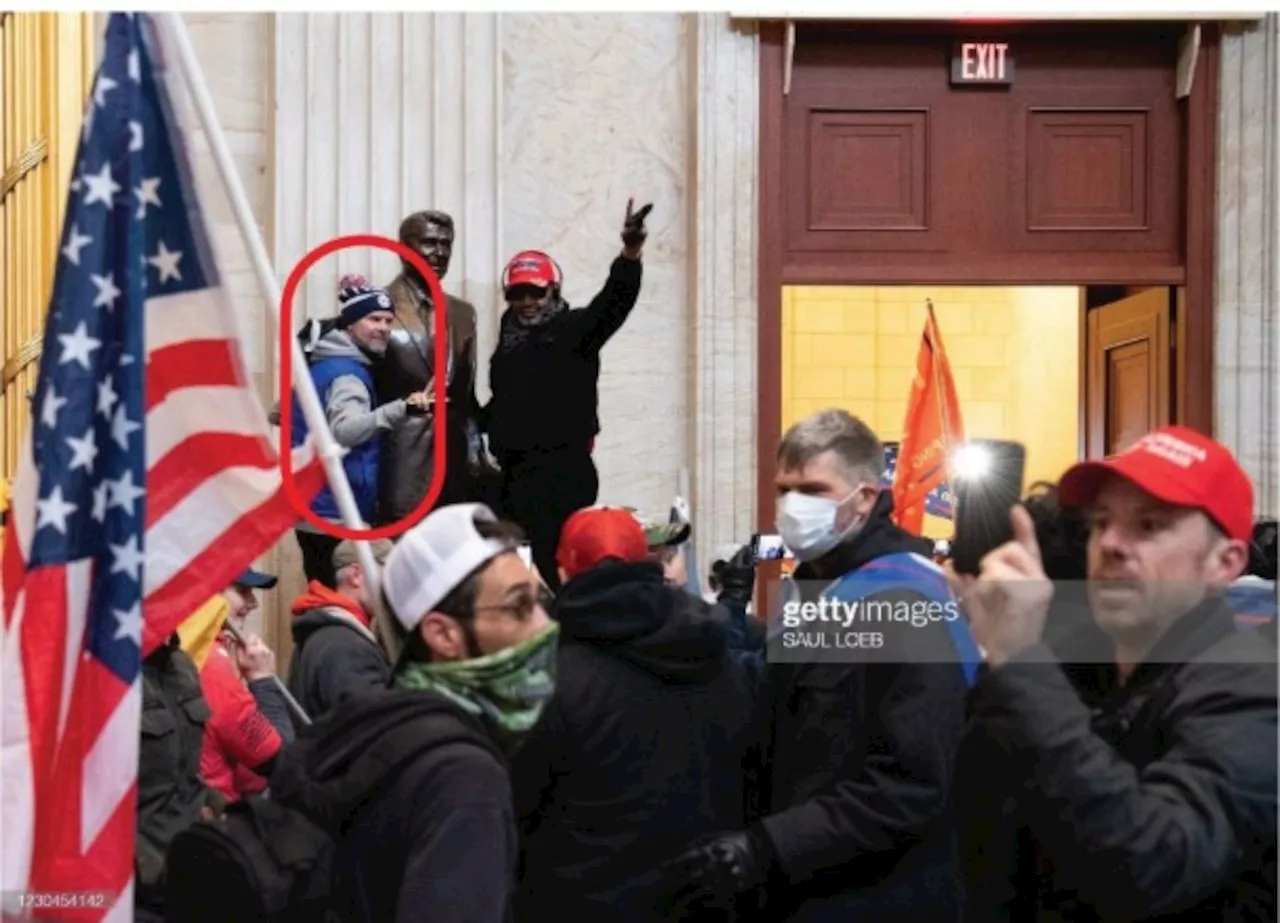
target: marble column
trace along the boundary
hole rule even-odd
[[[692,309],[694,419],[692,440],[693,510],[699,562],[705,569],[718,545],[746,541],[755,529],[757,384],[756,379],[757,321],[757,189],[759,84],[757,27],[753,21],[733,21],[724,13],[688,14],[697,21],[692,33],[691,101],[696,125],[693,195],[693,264],[690,269]]]
[[[452,214],[458,227],[453,260],[443,287],[475,304],[481,315],[481,357],[491,350],[497,275],[501,262],[501,61],[499,14],[427,13],[283,13],[275,16],[275,88],[273,158],[275,170],[274,244],[277,269],[283,276],[312,248],[338,235],[372,233],[396,239],[401,218],[413,211],[435,207]],[[343,251],[322,261],[309,273],[294,311],[296,327],[304,316],[330,316],[336,308],[336,281],[344,272],[362,272],[384,285],[400,270],[395,255],[365,248]]]
[[[1223,40],[1220,97],[1215,362],[1216,436],[1234,450],[1255,483],[1255,507],[1260,516],[1280,514],[1280,429],[1277,424],[1277,337],[1280,324],[1280,60],[1280,19],[1274,12],[1261,21],[1228,26]]]
[[[433,207],[454,216],[457,233],[451,267],[444,281],[445,290],[473,302],[479,314],[480,397],[487,398],[487,363],[496,331],[497,279],[502,257],[500,21],[498,14],[426,13],[275,13],[270,150],[274,191],[271,228],[275,267],[282,280],[308,251],[336,236],[370,233],[396,239],[401,218],[412,212]],[[400,268],[393,253],[364,248],[339,251],[316,264],[305,278],[292,312],[295,330],[306,317],[331,316],[336,310],[336,282],[342,273],[363,272],[375,283],[388,284]],[[292,600],[303,584],[299,552],[291,533],[278,544],[274,563],[282,578],[276,599]],[[286,614],[263,618],[280,663],[287,663],[291,646]],[[271,394],[278,395],[275,377],[279,356],[271,349]]]
[[[690,327],[692,136],[689,46],[693,18],[679,13],[578,14],[521,12],[504,15],[504,252],[509,255],[523,248],[545,249],[559,262],[564,274],[564,297],[574,307],[584,307],[599,290],[621,246],[620,235],[628,197],[652,204],[639,304],[603,350],[598,388],[600,433],[593,453],[600,479],[599,503],[633,506],[650,515],[665,515],[676,493],[680,468],[691,466]]]

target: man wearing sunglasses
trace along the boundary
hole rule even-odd
[[[506,923],[519,850],[507,760],[533,727],[554,690],[557,632],[543,605],[540,584],[518,555],[522,533],[480,504],[457,504],[437,509],[405,534],[388,555],[381,577],[385,607],[393,617],[397,655],[389,690],[340,702],[317,730],[289,749],[272,781],[274,798],[304,813],[338,840],[333,866],[331,905],[346,921],[468,920],[477,923]]]

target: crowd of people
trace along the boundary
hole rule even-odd
[[[1255,524],[1251,482],[1227,448],[1182,426],[1157,429],[1114,458],[1079,463],[1008,511],[1013,538],[985,554],[975,575],[936,562],[934,544],[896,526],[880,436],[846,410],[824,410],[792,425],[776,451],[777,531],[797,566],[787,581],[785,612],[823,612],[793,628],[764,602],[756,552],[747,540],[718,551],[702,593],[690,592],[681,549],[696,524],[596,504],[596,388],[601,350],[637,303],[647,210],[627,207],[619,255],[600,294],[583,310],[564,303],[560,268],[545,252],[520,252],[502,274],[507,307],[490,367],[491,400],[475,400],[475,309],[455,298],[447,306],[449,467],[435,508],[395,540],[371,543],[376,574],[367,573],[356,546],[307,525],[296,532],[310,583],[291,606],[294,649],[286,680],[247,620],[276,577],[250,569],[215,599],[198,635],[180,633],[145,661],[135,896],[138,920],[528,921],[995,921],[1272,920],[1276,919],[1277,703],[1274,522]],[[386,289],[344,277],[336,318],[302,331],[313,377],[365,521],[391,523],[419,505],[430,481],[434,432],[431,294],[409,264]],[[443,278],[454,238],[449,216],[427,211],[405,219],[400,235]],[[312,508],[323,520],[339,520],[333,495],[322,491]]]
[[[450,295],[445,306],[446,369],[434,369],[435,311],[428,282],[411,260],[403,259],[401,273],[384,289],[355,274],[341,278],[336,316],[307,324],[299,334],[333,439],[346,451],[343,466],[365,524],[401,523],[418,509],[430,489],[435,472],[435,380],[443,376],[447,407],[443,413],[446,465],[434,506],[477,500],[502,513],[524,529],[535,563],[552,590],[558,588],[555,557],[560,528],[571,513],[596,502],[599,484],[592,452],[600,427],[597,410],[601,350],[626,321],[639,297],[649,204],[636,211],[628,201],[621,234],[622,247],[601,290],[584,309],[571,309],[562,294],[563,278],[559,264],[543,251],[524,250],[511,257],[500,278],[506,304],[489,370],[491,398],[482,406],[475,393],[477,358],[475,307]],[[452,217],[439,211],[423,211],[403,219],[399,241],[419,255],[439,281],[447,277],[455,234]],[[332,586],[334,578],[329,560],[338,539],[305,521],[296,530],[307,578]],[[327,486],[312,502],[312,512],[328,523],[342,522],[335,497]],[[310,433],[299,400],[292,401],[291,444],[301,446]]]

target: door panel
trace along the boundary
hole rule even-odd
[[[956,26],[805,24],[798,28],[790,90],[781,105],[782,281],[793,284],[922,283],[1060,284],[1134,281],[1175,284],[1184,278],[1182,247],[1186,134],[1184,111],[1175,94],[1177,49],[1183,28],[1149,24],[1126,26],[1117,33],[1005,24],[982,36],[1007,40],[1017,61],[1014,83],[1003,88],[951,86],[949,61],[955,37],[972,33]]]
[[[1170,288],[1154,288],[1090,309],[1087,316],[1085,401],[1087,420],[1085,453],[1088,458],[1100,458],[1123,450],[1151,429],[1172,423],[1172,317]]]

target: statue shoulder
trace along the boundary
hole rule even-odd
[[[456,325],[461,324],[473,331],[477,325],[477,311],[473,304],[463,299],[447,294],[448,314],[452,322]]]

